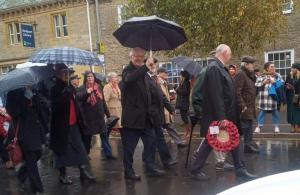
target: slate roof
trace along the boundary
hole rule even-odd
[[[0,0],[0,10],[12,9],[18,7],[28,6],[42,3],[52,1],[57,1],[55,0]]]

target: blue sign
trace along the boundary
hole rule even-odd
[[[35,47],[35,41],[34,37],[33,26],[28,24],[21,24],[21,31],[23,43],[24,48],[25,47]]]

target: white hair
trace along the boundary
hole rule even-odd
[[[249,63],[243,62],[241,62],[241,65],[242,67],[248,64]]]
[[[224,53],[226,51],[231,51],[230,47],[228,45],[224,44],[219,44],[221,45],[217,46],[216,50],[214,51],[216,51],[216,55],[219,54]]]
[[[130,50],[129,57],[131,57],[135,54],[141,52],[144,54],[147,52],[143,49],[139,47],[134,47],[136,48],[133,48]]]
[[[108,82],[112,80],[112,78],[116,77],[119,75],[115,72],[111,72],[107,74],[107,80]]]

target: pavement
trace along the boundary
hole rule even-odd
[[[122,155],[122,147],[120,138],[112,138],[111,142],[113,150],[113,154],[117,157],[117,161],[103,161],[102,158],[98,140],[96,139],[91,155],[90,167],[97,178],[96,183],[81,183],[79,177],[79,172],[77,168],[68,168],[67,173],[72,177],[74,184],[70,186],[64,186],[59,183],[58,178],[58,171],[52,168],[51,156],[47,151],[39,162],[40,171],[46,194],[50,195],[143,195],[211,195],[216,194],[237,185],[247,181],[236,178],[234,172],[216,171],[213,155],[211,154],[208,160],[208,165],[204,167],[204,171],[212,178],[207,182],[197,181],[190,177],[189,172],[184,166],[187,149],[183,147],[179,149],[167,139],[170,150],[172,155],[178,162],[177,166],[172,169],[166,171],[166,176],[157,178],[150,178],[145,175],[142,157],[143,144],[140,142],[137,147],[134,157],[134,165],[136,172],[142,176],[142,180],[139,182],[126,181],[123,176]],[[287,171],[296,170],[300,168],[300,141],[296,140],[271,140],[259,139],[255,141],[260,147],[262,151],[258,154],[246,154],[244,158],[249,172],[257,174],[260,177]],[[20,185],[13,170],[7,170],[2,167],[0,170],[0,195],[29,195],[30,190],[28,180],[24,186]],[[192,151],[196,149],[200,143],[200,139],[193,139]],[[158,159],[158,164],[162,167],[160,163]]]

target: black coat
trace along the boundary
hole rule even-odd
[[[136,67],[131,63],[127,66],[126,66],[122,73],[122,86],[121,90],[122,96],[121,100],[122,104],[122,119],[121,123],[123,127],[127,128],[140,129],[150,128],[151,126],[149,116],[150,98],[149,87],[145,81],[145,76],[149,70],[145,65],[141,67]]]
[[[150,95],[150,108],[149,113],[150,117],[150,121],[153,127],[159,127],[165,124],[165,117],[164,108],[166,108],[170,113],[174,112],[174,108],[171,105],[167,98],[164,94],[160,86],[161,85],[158,85],[154,78],[151,78],[150,75],[147,74],[145,79],[147,86],[148,84]]]
[[[45,129],[43,125],[45,119],[42,117],[41,110],[41,106],[40,99],[38,94],[34,94],[30,100],[25,97],[23,89],[20,89],[9,92],[7,96],[6,108],[8,113],[12,116],[13,120],[13,128],[10,129],[13,130],[19,125],[19,132],[18,136],[19,142],[23,150],[28,151],[34,151],[41,150],[42,146],[45,142]]]
[[[86,135],[93,135],[98,134],[107,130],[105,123],[104,113],[107,117],[111,117],[107,107],[106,103],[104,99],[104,95],[102,100],[98,98],[97,103],[93,106],[89,103],[87,101],[88,96],[89,98],[89,94],[87,92],[86,87],[83,85],[77,89],[77,96],[76,94],[78,105],[79,105],[79,109],[81,113],[82,118],[83,134]],[[103,94],[103,93],[99,87],[99,91]]]
[[[201,122],[201,132],[203,136],[206,136],[207,131],[211,122],[213,121],[217,121],[226,119],[231,121],[237,123],[236,105],[235,94],[235,89],[233,81],[231,77],[220,60],[215,57],[208,65],[205,78],[201,92],[203,95],[203,116]]]
[[[52,106],[51,104],[52,110],[51,124],[50,137],[50,148],[57,154],[62,154],[66,151],[68,142],[69,132],[70,127],[69,123],[70,117],[70,105],[71,99],[74,101],[77,118],[77,123],[81,128],[80,121],[81,117],[78,111],[78,106],[75,100],[75,92],[74,88],[61,80],[57,79],[56,85],[51,88],[51,100]]]
[[[190,82],[188,80],[184,80],[184,82],[180,85],[179,86],[176,91],[177,92],[176,107],[177,109],[184,110],[189,110],[190,102]]]

